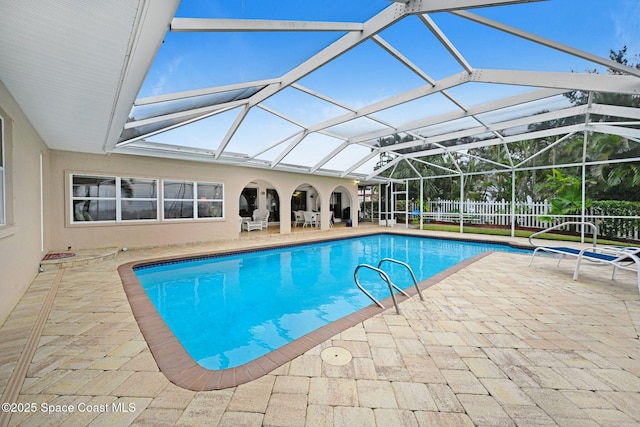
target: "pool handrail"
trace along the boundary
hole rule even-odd
[[[398,260],[391,258],[383,258],[378,264],[378,269],[381,269],[382,264],[385,262],[390,262],[398,264],[403,266],[407,268],[411,275],[413,280],[414,285],[419,296],[422,301],[424,301],[424,298],[418,285],[418,283],[414,273],[412,269],[408,264]]]
[[[598,226],[592,222],[584,221],[567,221],[537,232],[530,235],[528,239],[530,245],[535,248],[547,245],[538,245],[533,242],[533,238],[537,236],[568,225],[575,225],[590,226],[593,231],[593,247],[597,247],[597,242]]]
[[[366,295],[377,305],[383,309],[385,309],[384,305],[382,304],[374,297],[367,291],[363,288],[358,279],[358,271],[362,268],[367,268],[372,270],[378,272],[382,279],[386,281],[389,288],[390,293],[395,306],[397,314],[400,314],[400,310],[393,289],[397,290],[409,298],[409,295],[392,283],[388,275],[382,270],[378,268],[372,266],[368,264],[359,264],[356,268],[354,272],[354,279],[356,284],[361,291]]]

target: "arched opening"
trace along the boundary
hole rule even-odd
[[[320,214],[322,206],[319,191],[312,185],[306,183],[297,186],[291,197],[291,215],[292,227],[320,227]]]
[[[255,231],[262,231],[267,232],[269,228],[279,226],[280,222],[280,201],[278,193],[274,185],[264,180],[257,179],[249,182],[243,189],[239,198],[239,213],[242,223],[241,230],[246,232]]]
[[[343,223],[346,225],[351,225],[353,219],[358,210],[358,206],[354,202],[351,194],[349,190],[342,186],[338,186],[332,191],[329,202],[329,207],[332,219],[337,225]]]

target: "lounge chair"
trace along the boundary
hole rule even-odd
[[[577,280],[579,274],[579,270],[584,260],[604,264],[610,264],[613,268],[612,279],[615,279],[615,274],[618,269],[622,269],[636,272],[638,283],[638,289],[640,293],[640,248],[634,247],[625,247],[597,246],[597,233],[598,229],[595,224],[587,222],[565,222],[533,234],[529,238],[530,244],[535,247],[529,265],[531,265],[536,255],[544,252],[553,254],[558,256],[558,265],[563,258],[572,257],[576,258],[576,263],[574,271],[573,279]],[[582,249],[560,246],[551,246],[537,245],[533,243],[533,238],[539,235],[570,224],[586,226],[590,227],[593,231],[593,246]]]
[[[638,287],[640,293],[640,248],[634,247],[593,247],[584,249],[579,252],[574,273],[573,279],[577,280],[581,264],[584,259],[591,261],[609,264],[613,266],[613,270],[611,278],[615,281],[615,274],[617,269],[621,269],[635,272],[637,277]]]

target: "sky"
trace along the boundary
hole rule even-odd
[[[139,93],[143,97],[280,77],[340,37],[342,33],[168,33]],[[617,51],[627,45],[629,61],[640,63],[640,0],[552,0],[546,1],[471,10],[472,12],[596,55],[608,57],[610,48]],[[367,41],[303,78],[298,83],[356,109],[424,85],[425,81],[393,58],[373,41]],[[605,73],[603,67],[504,33],[447,13],[436,13],[429,15],[473,68],[555,71],[581,71],[594,68]],[[363,22],[392,4],[385,0],[319,0],[311,2],[296,0],[183,0],[175,17],[185,17]],[[417,17],[411,15],[381,32],[380,36],[436,81],[464,70]],[[300,128],[261,110],[253,109],[229,145],[229,151],[252,154],[272,145],[279,145],[260,157],[272,161]],[[348,111],[289,88],[266,100],[263,104],[307,126]],[[154,141],[204,148],[215,149],[238,113],[234,110],[195,124],[149,138]],[[398,107],[379,113],[377,117],[393,122],[414,120],[425,111],[440,113],[455,110],[456,106],[440,95],[413,102],[411,106]],[[471,84],[450,90],[452,94],[467,106],[529,90],[521,87]],[[335,138],[315,136],[316,140],[305,141],[305,146],[318,147],[315,159],[327,154],[343,141]],[[330,130],[338,136],[348,136],[356,131],[375,130],[380,124],[364,120]],[[308,151],[296,150],[286,160],[306,165],[310,163]],[[354,163],[352,159],[345,158],[344,164]]]

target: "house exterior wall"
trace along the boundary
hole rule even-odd
[[[328,227],[329,220],[328,203],[331,194],[334,190],[347,192],[353,206],[357,206],[357,183],[353,180],[282,172],[162,158],[153,158],[114,154],[108,155],[98,155],[51,150],[50,180],[51,207],[48,212],[51,232],[51,247],[55,249],[76,249],[106,247],[145,247],[239,238],[239,199],[244,186],[257,186],[259,204],[264,202],[266,188],[275,188],[278,193],[281,213],[280,233],[291,233],[290,213],[291,209],[291,196],[299,185],[306,184],[313,186],[317,192],[319,200],[327,201],[322,213],[323,227]],[[213,182],[224,184],[224,219],[158,221],[154,222],[100,223],[91,222],[71,223],[70,174],[103,175],[126,177]],[[270,218],[269,222],[278,222],[280,218]]]
[[[43,172],[47,173],[49,157],[49,150],[4,85],[0,81],[0,115],[4,124],[6,225],[0,225],[0,303],[0,324],[3,323],[37,274],[40,262],[47,248],[47,237],[41,225],[41,218],[42,200],[46,200],[46,189],[42,193],[40,184],[41,156]]]

